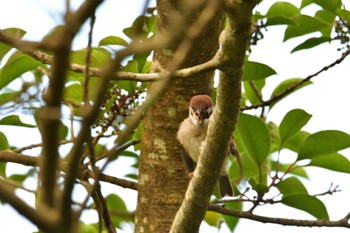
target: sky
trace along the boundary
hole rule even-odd
[[[269,114],[268,119],[279,124],[286,113],[293,108],[301,108],[313,116],[304,129],[310,132],[315,132],[328,129],[338,129],[350,134],[350,125],[348,121],[350,114],[348,109],[350,96],[349,88],[350,84],[348,67],[350,67],[350,58],[347,58],[342,64],[335,67],[313,79],[313,84],[300,90],[295,94],[287,98],[273,108]],[[294,39],[282,44],[283,34],[280,27],[271,27],[264,33],[265,39],[261,41],[253,49],[250,60],[266,63],[277,71],[278,75],[268,78],[266,92],[268,97],[274,87],[284,79],[297,77],[302,78],[314,73],[339,58],[341,54],[336,50],[337,44],[324,44],[313,50],[306,50],[290,54],[291,50],[305,38]],[[27,31],[25,39],[32,40],[39,40],[56,25],[62,23],[65,0],[10,0],[0,8],[0,28],[18,27]],[[96,45],[100,39],[110,35],[122,35],[122,29],[129,26],[134,18],[140,14],[143,1],[137,0],[120,1],[108,0],[98,9],[94,32],[93,43]],[[342,191],[331,196],[327,196],[320,198],[325,202],[332,219],[336,220],[346,215],[350,209],[350,204],[347,200],[350,193],[350,188],[348,184],[349,175],[327,171],[322,169],[310,168],[309,172],[310,180],[302,180],[309,189],[309,193],[314,194],[326,191],[332,182],[339,186]],[[242,219],[235,232],[251,232],[255,229],[259,229],[259,232],[282,232],[286,233],[298,231],[298,233],[319,233],[331,231],[337,233],[349,232],[342,228],[308,228],[284,227],[279,225],[267,224]],[[6,206],[0,206],[0,223],[2,230],[5,225],[15,233],[33,232],[37,229],[27,221],[22,219],[19,220],[16,211]],[[276,205],[258,209],[256,213],[278,217],[280,212],[285,217],[294,217],[310,219],[310,216],[294,209]],[[132,210],[136,205],[136,192],[113,187],[117,194],[128,199],[128,207]],[[85,48],[87,41],[88,28],[86,24],[74,43],[74,49]],[[40,137],[31,137],[16,143],[25,145],[39,142]],[[15,132],[4,131],[9,135],[9,142],[15,142],[18,136]],[[261,7],[261,12],[266,11],[266,7],[275,1],[265,0]],[[201,232],[217,232],[205,225],[201,227]],[[93,212],[88,212],[83,216],[88,220],[95,216]],[[73,8],[78,6],[82,1],[71,0]],[[288,1],[298,6],[301,0]],[[343,154],[349,158],[350,153],[347,149]],[[220,233],[228,232],[227,229],[222,229]],[[130,232],[130,228],[126,228],[124,232]],[[349,0],[343,1],[349,6]],[[27,133],[33,132],[28,129]]]

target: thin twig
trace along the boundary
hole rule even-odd
[[[0,151],[0,162],[9,162],[19,164],[26,166],[30,166],[34,167],[38,166],[40,157],[25,155],[13,152],[14,151]],[[101,181],[120,186],[120,187],[127,188],[134,190],[137,190],[137,183],[135,182],[111,176],[101,173],[100,175],[100,179]],[[78,178],[82,179],[86,179],[86,175],[90,178],[94,178],[94,176],[91,169],[84,169],[82,172],[80,168],[79,172],[79,176]],[[67,168],[67,163],[63,162],[62,160],[59,167],[59,171],[66,172]]]
[[[350,47],[347,51],[342,54],[342,56],[335,61],[316,72],[315,73],[308,76],[302,80],[278,94],[272,97],[271,99],[267,100],[255,105],[247,106],[241,108],[241,111],[247,110],[260,108],[261,107],[268,106],[277,101],[283,98],[313,78],[333,67],[341,63],[350,53]]]
[[[41,44],[23,41],[17,39],[6,35],[1,29],[0,32],[0,41],[9,45],[32,57],[37,60],[42,62],[43,64],[52,65],[52,56],[35,48],[39,47],[39,48],[43,47]],[[146,74],[121,71],[117,71],[117,72],[113,74],[111,79],[116,81],[121,80],[126,80],[144,82],[152,82],[159,81],[170,74],[167,70],[163,73],[150,73]],[[213,59],[201,64],[192,67],[181,69],[176,71],[172,73],[173,78],[188,78],[197,74],[203,73],[209,71],[215,70],[219,65],[218,60]],[[86,71],[86,66],[74,63],[69,64],[69,69],[74,72],[83,73]],[[101,76],[102,70],[94,67],[90,67],[89,72],[89,76]]]
[[[264,223],[272,223],[281,225],[286,226],[312,227],[341,227],[350,228],[350,223],[346,222],[350,219],[350,213],[344,218],[340,220],[336,221],[326,220],[300,220],[296,219],[278,218],[256,215],[248,211],[241,211],[230,209],[223,207],[215,205],[209,205],[208,210],[220,213],[229,216],[248,219]]]
[[[34,149],[35,148],[42,147],[43,145],[43,143],[39,143],[35,144],[32,144],[24,147],[18,148],[13,150],[13,152],[17,153],[21,153],[26,150]],[[57,143],[60,145],[64,145],[69,143],[73,143],[74,141],[74,139],[69,139],[67,140],[62,140]]]
[[[37,226],[41,229],[46,232],[55,232],[54,230],[56,226],[55,225],[57,221],[57,215],[52,210],[48,209],[42,212],[38,211],[31,207],[14,193],[14,189],[4,180],[0,179],[0,194],[1,200],[10,204],[21,214]]]
[[[89,84],[90,74],[91,56],[92,50],[91,46],[92,42],[92,38],[93,30],[95,22],[95,15],[93,14],[90,18],[90,30],[88,36],[88,43],[86,51],[85,64],[84,76],[83,87],[83,100],[85,105],[90,105],[89,98]]]

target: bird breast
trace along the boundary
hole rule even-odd
[[[205,140],[208,126],[208,124],[196,125],[195,125],[191,122],[190,118],[186,118],[181,124],[178,132],[177,137],[179,141],[188,154],[194,162],[198,162],[198,160],[200,153],[200,147],[203,141]]]

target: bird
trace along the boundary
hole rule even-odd
[[[177,138],[181,145],[181,150],[182,158],[184,162],[186,171],[188,172],[190,177],[192,177],[194,173],[195,167],[199,159],[199,157],[206,143],[206,139],[207,131],[210,119],[214,110],[214,103],[211,97],[207,95],[194,95],[189,102],[189,116],[181,122],[177,134]],[[220,197],[229,196],[233,196],[234,192],[228,175],[229,165],[228,155],[220,171],[219,182]],[[235,156],[240,167],[241,167],[241,162],[238,150],[233,137],[232,137],[229,144],[230,153]]]

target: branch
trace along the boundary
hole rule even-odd
[[[264,223],[271,223],[278,224],[286,226],[290,226],[313,227],[341,227],[350,228],[350,224],[348,222],[350,216],[350,212],[347,216],[337,221],[325,220],[302,220],[282,218],[265,217],[265,216],[256,215],[250,212],[243,211],[239,211],[215,205],[209,205],[208,210],[217,212],[229,216],[248,219]]]
[[[100,219],[100,223],[102,219],[105,224],[106,229],[108,233],[116,233],[116,229],[111,219],[109,209],[108,211],[106,200],[103,196],[101,191],[101,187],[99,183],[97,184],[97,188],[92,188],[90,184],[86,181],[82,183],[90,195],[87,195],[92,197],[95,203],[96,207],[95,209],[97,210]],[[83,205],[85,209],[86,203],[87,205],[88,198],[87,198]],[[101,231],[103,229],[100,229],[100,233]],[[83,184],[86,183],[88,184]]]
[[[101,181],[120,186],[124,188],[128,188],[133,190],[137,190],[138,188],[138,183],[128,180],[122,179],[115,177],[103,174],[104,173],[101,173],[99,179]],[[90,170],[89,173],[90,175]]]
[[[32,156],[20,154],[16,153],[12,151],[0,151],[0,162],[10,162],[20,164],[26,166],[30,166],[34,167],[39,166],[39,157]],[[137,185],[139,185],[135,182],[111,176],[101,173],[100,175],[100,179],[101,181],[120,186],[124,188],[128,188],[133,190],[137,190]],[[86,179],[86,175],[90,178],[94,178],[93,172],[89,169],[84,169],[86,170],[80,170],[79,173],[79,177],[77,178]],[[59,171],[66,172],[67,168],[67,163],[63,162],[61,162],[59,167]]]
[[[57,222],[57,217],[56,213],[51,210],[47,210],[44,212],[37,211],[26,203],[20,198],[15,195],[14,190],[11,186],[7,184],[4,180],[0,179],[0,198],[3,202],[7,202],[22,215],[27,217],[26,218],[34,224],[40,229],[44,230],[46,232],[54,232],[55,226]]]
[[[226,28],[223,34],[222,48],[218,52],[216,57],[220,62],[220,81],[218,89],[217,103],[209,125],[206,140],[206,146],[203,154],[201,154],[196,168],[186,193],[182,205],[177,213],[170,232],[198,232],[200,224],[204,217],[210,198],[213,189],[218,179],[221,168],[227,154],[228,144],[235,126],[239,112],[239,105],[241,90],[242,68],[247,47],[251,34],[252,9],[257,1],[230,1],[226,6],[226,12],[228,16],[228,20]],[[208,4],[212,9],[217,7],[215,1],[209,1]],[[213,9],[211,13],[216,13]]]
[[[67,176],[66,176],[63,194],[61,216],[65,215],[65,209],[70,208],[71,200],[71,195],[73,188],[75,180],[78,174],[78,169],[80,162],[83,146],[83,145],[87,140],[90,133],[90,127],[95,121],[98,116],[102,102],[104,101],[105,93],[107,89],[112,76],[115,73],[119,66],[121,61],[126,57],[134,53],[139,52],[144,52],[154,48],[156,45],[154,40],[149,43],[143,43],[137,42],[133,43],[127,48],[116,53],[115,59],[110,62],[109,63],[100,75],[100,84],[96,92],[95,99],[91,102],[95,104],[90,106],[86,106],[85,116],[83,117],[82,124],[81,128],[78,135],[75,140],[73,147],[68,155],[69,161],[67,168]],[[126,135],[118,134],[118,140],[125,140]],[[163,45],[163,41],[157,41],[157,44]],[[141,116],[141,113],[139,113],[133,115]],[[121,143],[117,142],[118,146]],[[128,126],[127,121],[125,124]],[[129,130],[129,127],[126,128]],[[106,165],[102,166],[105,167]]]
[[[4,150],[6,151],[0,151],[0,162],[11,162],[27,166],[39,166],[39,158],[37,157],[26,155],[19,154],[9,150]]]
[[[52,60],[51,75],[46,93],[43,98],[47,104],[38,111],[39,124],[43,142],[40,171],[40,181],[42,185],[42,190],[39,202],[54,208],[56,203],[55,197],[56,195],[56,173],[59,163],[58,141],[59,139],[59,130],[61,114],[61,104],[63,95],[63,91],[70,61],[70,54],[71,44],[75,36],[83,24],[90,16],[94,14],[96,8],[101,4],[103,0],[93,0],[91,1],[85,1],[76,12],[71,13],[68,9],[66,15],[66,22],[63,28],[44,41],[46,45],[50,48],[54,55]],[[66,212],[64,214],[60,213],[61,226],[56,232],[64,231],[69,232],[73,230],[72,215],[72,210],[70,205],[66,205],[65,199],[63,199],[64,208],[60,208]]]
[[[42,147],[43,145],[43,143],[36,143],[38,144],[33,144],[19,148],[13,150],[13,152],[20,153],[26,150],[35,149],[33,148]],[[73,140],[69,139],[67,140],[62,140],[57,143],[60,145],[65,145],[63,144],[73,143]]]
[[[188,78],[192,76],[214,70],[219,66],[218,62],[216,59],[212,59],[204,63],[191,67],[178,70],[177,70],[172,73],[172,77],[175,78]],[[169,76],[170,72],[166,71],[162,73],[155,73],[143,74],[127,72],[117,72],[113,78],[113,80],[127,80],[145,82],[150,82],[162,80],[164,76]]]
[[[313,78],[333,67],[341,63],[350,53],[350,47],[347,51],[342,54],[342,56],[332,63],[324,67],[315,73],[308,76],[302,80],[292,86],[288,88],[284,91],[274,96],[270,99],[266,101],[262,101],[261,103],[255,105],[247,106],[241,108],[241,111],[247,110],[260,108],[261,107],[268,106],[273,103],[285,97],[295,90],[300,87],[305,83],[309,81]]]
[[[0,41],[9,45],[32,57],[37,60],[42,62],[43,64],[52,65],[53,63],[53,56],[34,48],[41,47],[46,47],[42,44],[37,43],[22,41],[17,39],[13,37],[7,36],[0,28]],[[150,73],[146,74],[121,71],[117,71],[117,72],[113,74],[111,80],[117,81],[122,80],[126,80],[144,82],[153,82],[161,80],[170,74],[167,70],[162,73]],[[212,59],[202,64],[197,65],[192,67],[181,69],[173,72],[172,75],[175,78],[186,78],[209,71],[215,70],[219,65],[216,60]],[[69,70],[74,72],[81,73],[86,72],[86,66],[74,63],[69,63]],[[90,67],[89,70],[89,76],[101,76],[102,70],[98,68]]]
[[[94,13],[90,19],[90,29],[88,37],[88,43],[86,52],[85,63],[86,64],[84,72],[83,88],[83,99],[85,104],[88,105],[89,105],[89,83],[90,77],[89,73],[91,63],[91,59],[92,47],[91,48],[92,40],[93,30],[95,23],[95,11]]]

